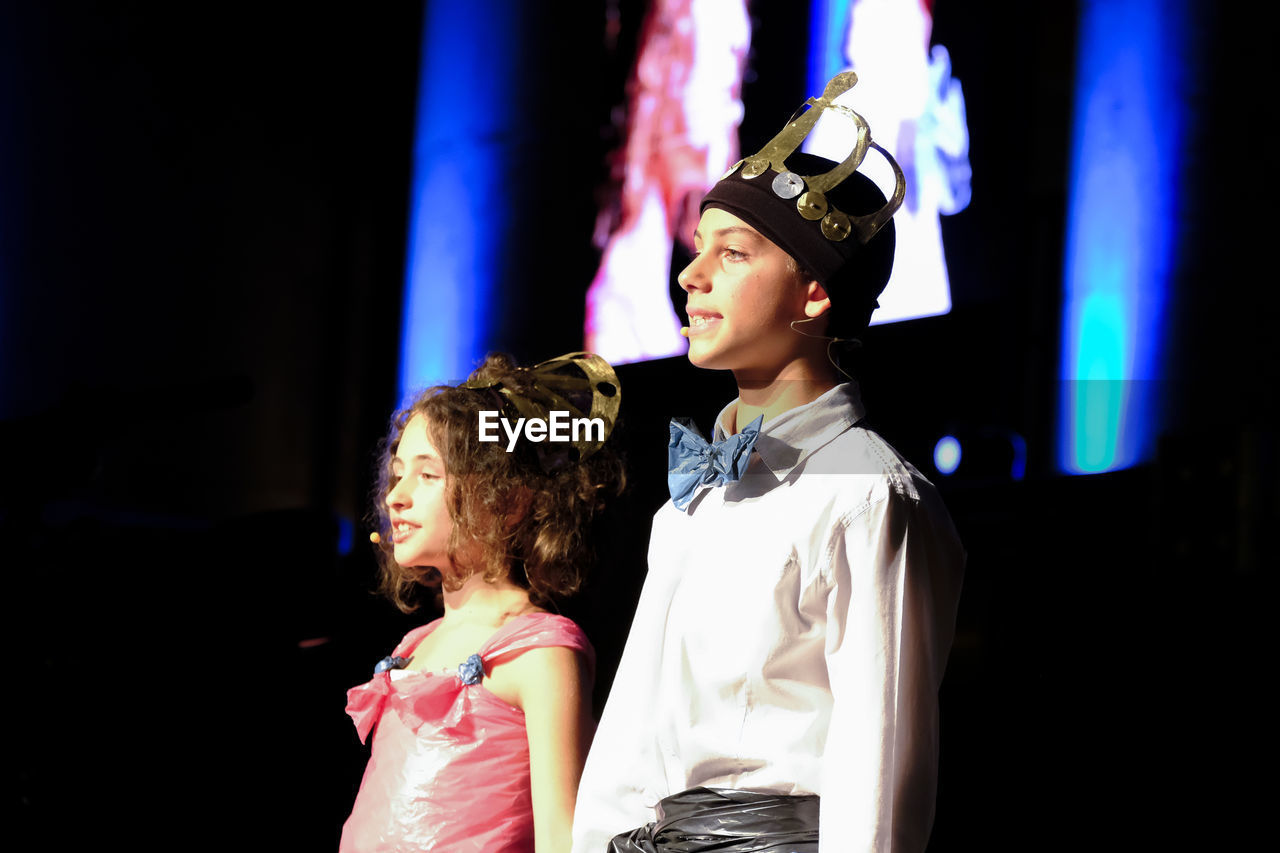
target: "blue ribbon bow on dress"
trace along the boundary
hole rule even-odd
[[[668,484],[673,503],[678,510],[685,511],[700,486],[717,486],[738,481],[748,466],[751,451],[759,435],[763,419],[761,415],[740,432],[719,442],[709,443],[691,422],[684,419],[673,419],[670,424]]]

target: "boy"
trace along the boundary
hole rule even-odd
[[[894,242],[891,217],[905,195],[901,170],[892,203],[856,169],[872,146],[863,118],[831,102],[857,80],[850,72],[833,79],[821,97],[759,152],[736,166],[705,196],[695,240],[696,257],[678,278],[687,295],[689,358],[697,367],[732,370],[740,395],[719,414],[713,449],[683,427],[672,424],[673,498],[654,518],[645,586],[580,787],[574,827],[575,853],[666,849],[664,841],[694,844],[688,836],[775,838],[794,851],[921,851],[933,820],[938,746],[937,694],[953,633],[964,555],[949,518],[933,487],[878,436],[857,424],[864,417],[855,384],[841,382],[829,349],[863,331],[891,270]],[[855,150],[841,165],[794,152],[819,116],[828,108],[854,120],[859,132]]]

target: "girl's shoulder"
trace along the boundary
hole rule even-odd
[[[583,656],[590,662],[594,664],[594,650],[585,634],[578,625],[568,618],[548,612],[537,612],[520,615],[510,620],[498,630],[482,648],[480,654],[486,662],[535,648],[566,647]]]
[[[485,683],[489,690],[508,704],[527,712],[531,701],[545,708],[549,702],[563,701],[565,697],[589,695],[594,678],[594,651],[582,630],[571,620],[552,613],[531,613],[516,617],[503,626],[485,646],[481,654],[488,676]]]

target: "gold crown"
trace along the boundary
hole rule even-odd
[[[804,104],[810,108],[799,113],[771,140],[755,154],[740,161],[728,170],[722,179],[730,177],[741,167],[741,179],[752,180],[772,169],[778,173],[772,184],[773,193],[784,201],[795,197],[797,211],[805,220],[820,220],[821,232],[830,241],[841,242],[854,233],[859,243],[866,244],[896,212],[905,198],[905,175],[890,153],[873,141],[866,120],[857,112],[833,101],[857,84],[857,74],[847,70],[829,80],[820,98],[808,98]],[[789,170],[785,161],[804,141],[821,115],[827,109],[853,120],[856,127],[857,138],[852,151],[842,162],[828,172],[812,176],[801,176]],[[849,216],[830,203],[825,195],[853,174],[862,163],[870,147],[876,149],[893,168],[897,183],[892,197],[880,210],[865,215]]]
[[[554,411],[565,411],[575,418],[584,417],[601,420],[604,426],[602,438],[598,441],[587,438],[572,441],[567,449],[559,449],[551,442],[536,444],[534,450],[543,469],[549,473],[567,464],[582,461],[601,448],[616,424],[620,409],[620,385],[613,367],[602,357],[594,353],[578,351],[547,360],[529,368],[519,367],[516,372],[527,379],[526,387],[512,388],[499,381],[470,380],[461,384],[462,388],[493,393],[512,408],[520,417],[545,420]]]

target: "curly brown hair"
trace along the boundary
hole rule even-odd
[[[440,385],[422,393],[413,403],[393,416],[389,434],[381,446],[381,463],[371,519],[379,533],[380,590],[405,614],[419,608],[424,588],[433,588],[437,579],[446,590],[458,589],[476,571],[490,582],[506,579],[528,590],[531,600],[540,607],[578,591],[592,556],[588,530],[607,500],[625,488],[624,464],[608,443],[581,461],[545,472],[528,442],[520,441],[513,452],[507,452],[505,442],[480,442],[478,432],[479,412],[501,408],[501,402],[492,391]],[[446,549],[458,573],[443,577],[436,569],[402,566],[394,559],[386,497],[398,482],[391,466],[407,424],[418,414],[425,418],[429,438],[441,456],[448,474],[447,506],[454,524]],[[499,383],[516,394],[532,381],[507,354],[490,354],[468,380],[476,384]],[[461,543],[467,543],[466,553],[481,555],[474,565],[459,565]]]

